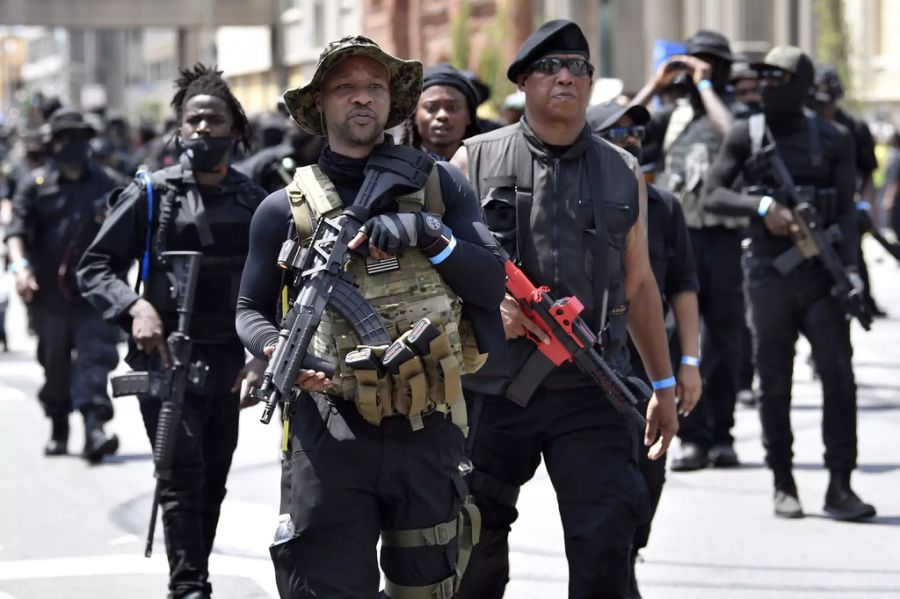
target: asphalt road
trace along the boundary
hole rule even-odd
[[[712,469],[694,473],[670,473],[651,539],[637,573],[646,599],[750,599],[900,597],[900,376],[900,271],[877,246],[866,246],[877,298],[891,315],[867,334],[854,325],[855,367],[859,389],[860,467],[853,480],[859,495],[877,506],[880,516],[868,524],[836,523],[821,517],[827,475],[822,466],[821,391],[805,363],[808,348],[801,342],[796,363],[793,413],[798,484],[807,519],[783,522],[771,516],[771,480],[762,462],[758,417],[753,409],[739,408],[735,432],[742,468]],[[25,333],[22,306],[12,305],[8,321],[13,351],[0,357],[0,599],[162,598],[165,594],[167,568],[159,526],[153,559],[142,557],[153,484],[151,455],[134,398],[115,399],[116,417],[110,427],[122,441],[118,455],[109,462],[92,468],[76,456],[48,459],[40,452],[50,428],[34,398],[42,373],[33,360],[33,342]],[[210,570],[216,598],[224,599],[277,597],[267,550],[277,522],[278,456],[279,430],[259,424],[257,410],[245,411]],[[542,468],[520,496],[521,516],[511,536],[511,578],[507,598],[566,597],[567,571],[557,507],[547,474]],[[80,424],[74,417],[70,451],[77,453],[82,445]]]

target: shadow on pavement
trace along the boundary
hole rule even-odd
[[[144,453],[124,454],[118,454],[105,457],[103,464],[121,464],[142,461],[153,460],[153,454],[149,452]]]
[[[889,575],[900,574],[900,569],[877,569],[845,568],[802,566],[765,565],[757,564],[704,563],[668,560],[645,559],[645,563],[650,564],[686,568],[759,571],[798,572],[810,572],[856,574]],[[873,523],[879,519],[872,519]],[[809,515],[813,517],[823,517]]]
[[[881,474],[888,473],[900,470],[900,464],[862,464],[857,467],[857,471],[868,474]],[[820,463],[798,463],[793,465],[795,470],[803,470],[807,471],[825,470],[824,464]],[[760,462],[740,462],[742,463],[734,469],[764,469],[768,467],[765,464]]]

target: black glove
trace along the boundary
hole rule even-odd
[[[414,213],[387,213],[370,218],[361,229],[368,237],[369,245],[391,255],[397,255],[402,249],[410,247],[418,247],[424,250],[433,246],[443,237],[448,240],[451,236],[449,230],[442,222],[437,215],[426,212]]]

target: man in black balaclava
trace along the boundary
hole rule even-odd
[[[118,449],[118,438],[104,432],[103,425],[113,417],[113,407],[106,390],[108,373],[118,364],[115,329],[103,322],[101,316],[80,296],[75,279],[76,265],[105,217],[107,193],[117,185],[104,168],[89,160],[89,141],[96,133],[79,112],[60,108],[50,118],[44,129],[46,151],[51,159],[19,182],[13,200],[13,216],[6,232],[10,263],[9,270],[14,273],[16,290],[28,306],[31,323],[38,337],[38,360],[44,368],[46,381],[37,395],[52,425],[51,437],[44,450],[46,456],[66,455],[69,432],[69,415],[75,408],[83,414],[85,425],[84,458],[94,464]]]
[[[857,218],[861,234],[869,230],[877,212],[875,205],[875,186],[873,180],[873,175],[878,166],[875,150],[875,142],[867,124],[861,119],[856,118],[838,105],[844,94],[844,87],[836,68],[829,64],[821,63],[816,65],[815,78],[815,93],[811,97],[810,104],[820,117],[841,124],[851,132],[854,140],[857,177]],[[885,312],[879,308],[871,294],[867,268],[860,244],[858,268],[865,285],[865,298],[871,312],[877,316],[886,316]]]
[[[863,286],[855,272],[857,241],[853,197],[856,181],[852,137],[844,127],[803,113],[813,78],[813,66],[809,57],[796,47],[775,47],[757,67],[763,87],[763,114],[738,123],[727,137],[707,180],[706,209],[718,213],[751,217],[750,240],[743,257],[749,320],[760,383],[760,412],[766,461],[774,476],[774,512],[778,518],[799,518],[804,516],[792,472],[792,434],[790,420],[792,374],[797,336],[802,332],[809,341],[823,386],[823,419],[824,461],[831,474],[823,508],[828,516],[840,520],[857,520],[874,517],[876,508],[860,500],[850,487],[850,474],[856,466],[856,389],[851,362],[852,353],[848,322],[839,301],[831,294],[832,280],[818,258],[807,259],[784,275],[774,267],[773,260],[794,247],[792,236],[799,231],[793,212],[781,203],[781,194],[774,187],[769,166],[754,160],[760,149],[773,142],[801,193],[819,211],[825,228],[838,224],[844,237],[836,249],[855,287]],[[738,177],[744,182],[744,191],[731,190]]]
[[[672,462],[672,471],[690,471],[704,468],[710,463],[718,467],[732,467],[738,464],[732,434],[741,348],[739,332],[743,319],[740,261],[742,232],[747,219],[709,213],[703,207],[702,194],[707,172],[732,124],[732,102],[727,90],[733,56],[727,39],[716,31],[700,30],[686,41],[686,55],[673,56],[661,65],[653,78],[638,94],[632,104],[647,105],[655,94],[679,82],[689,90],[686,97],[654,114],[647,128],[643,162],[656,164],[656,183],[674,194],[681,204],[690,233],[700,286],[698,298],[703,325],[701,374],[704,382],[703,400],[690,417],[683,420],[679,435],[682,441],[680,454]]]

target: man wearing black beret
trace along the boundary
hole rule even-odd
[[[648,491],[637,466],[641,432],[651,458],[661,458],[677,430],[674,387],[660,298],[648,258],[645,216],[646,190],[636,159],[594,135],[585,120],[593,70],[587,42],[576,23],[559,20],[548,22],[528,38],[506,73],[525,95],[525,115],[519,123],[466,140],[453,159],[468,175],[481,200],[486,222],[521,269],[537,285],[549,285],[555,297],[576,296],[584,306],[582,316],[594,331],[602,331],[602,354],[612,367],[624,373],[629,369],[628,336],[630,332],[657,392],[649,401],[646,430],[640,431],[613,407],[596,384],[570,364],[540,369],[531,335],[547,343],[546,333],[525,316],[515,299],[508,295],[501,306],[508,347],[504,354],[492,354],[480,373],[463,378],[467,401],[480,416],[472,440],[470,489],[483,516],[481,541],[474,550],[458,597],[485,599],[502,597],[508,577],[508,533],[518,514],[515,507],[519,486],[529,481],[543,458],[557,495],[569,565],[569,597],[627,597],[629,584],[629,558],[636,525],[646,519],[649,511]]]

